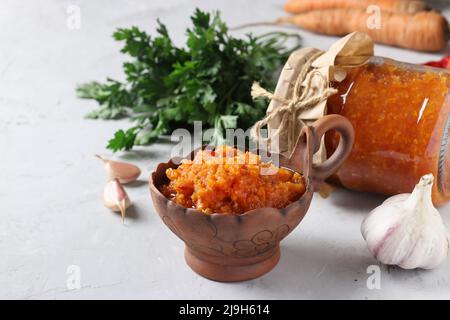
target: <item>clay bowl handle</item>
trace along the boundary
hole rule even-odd
[[[310,128],[312,132],[313,144],[313,154],[319,150],[321,140],[327,131],[335,130],[340,134],[339,144],[332,156],[324,162],[318,165],[312,165],[311,177],[316,185],[321,183],[338,170],[338,169],[349,155],[352,149],[354,141],[354,130],[352,124],[345,117],[338,115],[328,115],[318,120],[311,125]]]
[[[313,184],[316,188],[339,168],[350,153],[352,149],[354,141],[354,130],[349,120],[342,116],[338,115],[328,115],[319,119],[309,126],[305,126],[302,130],[290,159],[291,164],[294,170],[301,170],[304,176],[308,177],[312,180]],[[339,145],[331,157],[324,162],[318,165],[312,164],[313,156],[319,149],[323,135],[330,130],[335,130],[340,134]]]

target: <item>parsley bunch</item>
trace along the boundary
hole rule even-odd
[[[197,9],[191,18],[193,26],[186,31],[187,38],[185,48],[177,48],[170,38],[166,26],[158,21],[157,36],[153,37],[135,27],[119,29],[113,34],[114,39],[124,43],[121,52],[129,55],[132,59],[122,65],[126,78],[123,82],[107,78],[105,83],[91,82],[80,85],[77,89],[78,97],[96,100],[101,106],[86,116],[90,118],[113,119],[128,117],[134,121],[134,125],[127,130],[119,130],[109,142],[107,147],[114,151],[131,149],[135,145],[141,145],[151,143],[161,135],[170,133],[176,128],[184,128],[191,129],[194,121],[202,121],[204,129],[214,128],[213,143],[221,143],[226,128],[248,128],[265,115],[266,105],[264,101],[253,101],[250,93],[252,82],[259,81],[263,87],[273,88],[275,84],[274,74],[283,64],[292,50],[284,47],[285,41],[290,37],[299,37],[280,32],[275,32],[257,37],[249,34],[243,39],[234,38],[228,33],[228,29],[218,13],[210,14]]]

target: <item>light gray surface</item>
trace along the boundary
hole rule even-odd
[[[126,121],[93,121],[83,119],[83,115],[95,106],[94,102],[77,100],[74,95],[75,84],[94,79],[102,80],[107,76],[121,78],[121,63],[124,58],[119,52],[120,45],[111,40],[111,34],[116,27],[138,25],[153,33],[157,16],[166,22],[176,42],[181,44],[184,38],[184,30],[189,24],[188,16],[197,6],[203,9],[220,9],[231,27],[245,22],[271,20],[283,14],[281,8],[282,0],[261,1],[247,0],[200,1],[190,0],[110,1],[59,1],[55,0],[29,1],[1,0],[0,5],[0,221],[0,298],[17,299],[141,298],[266,299],[342,298],[347,299],[408,298],[450,298],[450,259],[434,271],[408,271],[382,268],[381,290],[369,290],[366,285],[368,266],[376,263],[367,250],[359,230],[363,216],[382,201],[381,197],[339,190],[326,200],[316,196],[304,221],[282,244],[282,259],[274,270],[260,279],[242,283],[228,284],[212,282],[198,276],[187,267],[183,258],[183,245],[162,223],[153,209],[145,181],[152,167],[169,156],[170,144],[159,144],[138,148],[134,151],[117,157],[135,162],[143,168],[142,183],[127,189],[135,205],[124,227],[120,222],[120,218],[103,207],[100,200],[105,178],[104,167],[92,156],[97,153],[109,156],[104,144],[116,129],[128,126]],[[442,54],[424,54],[377,45],[376,54],[412,62],[420,62],[440,58]],[[69,30],[66,26],[66,9],[71,3],[81,7],[81,30]],[[336,39],[300,31],[305,45],[326,49]],[[82,289],[67,290],[67,268],[71,265],[80,266]],[[446,223],[450,226],[450,205],[440,209]],[[254,29],[258,34],[268,28]]]

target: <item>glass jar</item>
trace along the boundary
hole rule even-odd
[[[446,70],[398,62],[387,58],[373,57],[368,64],[357,68],[349,69],[347,77],[343,82],[332,84],[340,92],[328,99],[328,114],[341,114],[351,121],[355,130],[355,143],[351,154],[332,179],[350,189],[380,193],[388,195],[411,192],[422,175],[433,172],[435,179],[433,189],[433,202],[438,205],[450,201],[450,156],[449,148],[450,142],[448,138],[450,123],[449,113],[450,109],[450,71]],[[337,134],[330,133],[326,138],[327,153],[331,154],[336,148],[339,138]]]

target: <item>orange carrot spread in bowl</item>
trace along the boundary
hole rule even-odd
[[[185,160],[175,169],[167,169],[166,174],[169,180],[168,184],[163,186],[161,190],[166,197],[185,207],[195,208],[207,214],[218,213],[241,214],[253,209],[265,207],[282,208],[299,199],[305,191],[305,184],[302,175],[284,168],[279,168],[269,163],[262,162],[260,156],[249,152],[244,152],[228,146],[219,146],[214,151],[208,150],[202,150],[197,152],[193,160]]]

